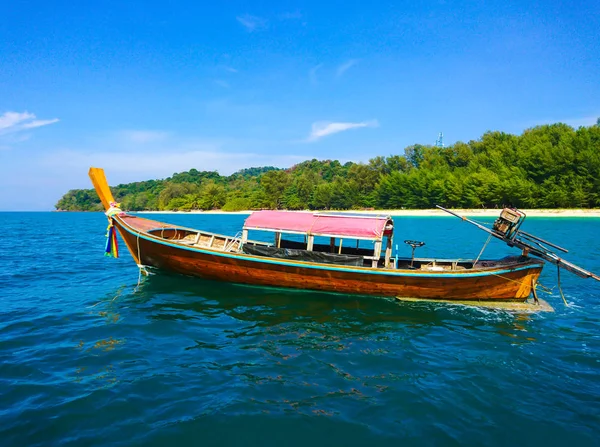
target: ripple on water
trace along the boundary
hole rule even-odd
[[[119,261],[102,257],[105,219],[101,214],[49,214],[8,216],[0,216],[8,233],[21,235],[12,247],[0,240],[0,306],[0,437],[3,445],[121,444],[125,445],[206,444],[364,445],[368,443],[418,445],[428,444],[543,445],[593,445],[600,434],[600,291],[596,284],[565,276],[562,284],[571,307],[563,307],[556,288],[548,298],[557,310],[551,314],[528,314],[428,303],[399,303],[389,300],[220,284],[173,276],[154,276],[136,288],[138,273],[126,252]],[[427,246],[456,249],[434,231],[440,220],[422,219],[417,224],[429,237]],[[203,222],[217,232],[238,231],[228,216],[202,216]],[[34,220],[46,236],[34,245],[27,243]],[[600,271],[600,260],[577,256],[577,247],[570,247],[586,268]],[[195,226],[194,216],[173,216],[179,223]],[[481,241],[459,248],[477,254]],[[553,222],[559,233],[574,223]],[[546,270],[543,281],[551,285],[555,273]]]

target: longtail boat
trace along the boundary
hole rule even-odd
[[[437,300],[491,302],[523,302],[531,296],[537,303],[536,284],[546,260],[582,277],[600,278],[558,257],[549,247],[566,251],[562,248],[520,230],[526,215],[518,210],[508,208],[503,210],[491,229],[459,216],[482,229],[494,237],[522,250],[521,254],[496,260],[469,260],[426,258],[415,258],[415,249],[425,244],[419,241],[404,241],[412,247],[412,257],[406,258],[392,257],[394,223],[390,215],[255,210],[246,220],[238,236],[227,236],[152,220],[123,212],[113,198],[102,168],[90,168],[89,175],[108,216],[110,232],[107,253],[117,249],[117,231],[141,271],[146,273],[158,270],[235,283],[305,289],[354,294]],[[249,234],[254,232],[273,233],[272,243],[249,239]],[[371,241],[373,248],[360,247],[360,241]]]

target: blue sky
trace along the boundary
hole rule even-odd
[[[416,2],[213,2],[63,2],[17,1],[4,4],[0,18],[0,210],[49,210],[67,189],[90,187],[86,169],[91,165],[105,167],[111,184],[162,177],[192,168],[229,174],[243,167],[270,165],[285,167],[309,158],[365,161],[376,155],[401,154],[408,144],[433,144],[440,130],[448,143],[479,138],[487,129],[518,133],[537,124],[561,121],[576,126],[593,124],[600,113],[600,1],[565,2],[448,1]]]

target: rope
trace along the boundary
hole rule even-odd
[[[540,303],[537,293],[537,282],[536,278],[532,278],[532,292],[534,300],[535,305],[539,305]]]
[[[313,214],[314,220],[313,220],[309,229],[307,232],[307,236],[313,235],[312,234],[312,229],[316,223],[316,222],[320,216],[317,214]]]
[[[123,212],[122,211],[119,207],[120,204],[113,202],[112,202],[110,207],[105,213],[105,214],[109,219],[114,216],[119,214]]]
[[[557,281],[558,289],[565,305],[567,307],[569,307],[562,290],[560,276],[560,266],[561,265],[557,264]]]
[[[139,270],[138,271],[138,281],[134,291],[135,294],[138,290],[141,283],[141,277],[143,273],[141,272],[146,272],[144,273],[145,277],[148,274],[146,269],[144,265],[141,262],[140,240],[140,232],[138,229],[137,236],[137,259],[138,263],[137,265]]]
[[[545,293],[552,294],[554,289],[554,287],[551,288],[543,285],[538,282],[536,282],[536,287],[540,287]]]
[[[473,268],[475,268],[475,266],[479,260],[484,251],[489,243],[492,237],[492,235],[491,233],[488,237],[488,238],[484,244],[479,254],[473,263]]]
[[[510,281],[518,284],[521,285],[525,284],[525,281],[517,281],[499,274],[492,273],[490,272],[491,275],[499,277],[508,281]],[[541,291],[548,294],[552,294],[551,289],[548,288],[540,284],[537,284],[541,287]]]

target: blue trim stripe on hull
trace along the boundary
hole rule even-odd
[[[121,220],[119,219],[120,226],[127,231],[134,237],[143,239],[149,242],[167,246],[177,250],[183,250],[210,256],[214,256],[246,261],[261,264],[268,264],[291,267],[313,269],[325,271],[346,272],[364,275],[382,275],[392,277],[444,278],[446,279],[457,278],[463,278],[482,277],[500,275],[518,271],[539,268],[543,267],[543,261],[538,261],[532,262],[522,266],[508,269],[491,269],[487,271],[465,272],[466,271],[454,272],[442,272],[438,273],[432,272],[420,272],[383,270],[357,267],[353,269],[349,268],[333,266],[326,264],[314,264],[295,261],[287,261],[268,258],[257,257],[244,254],[235,254],[216,251],[172,243],[157,237],[148,236],[143,232],[137,231]]]

